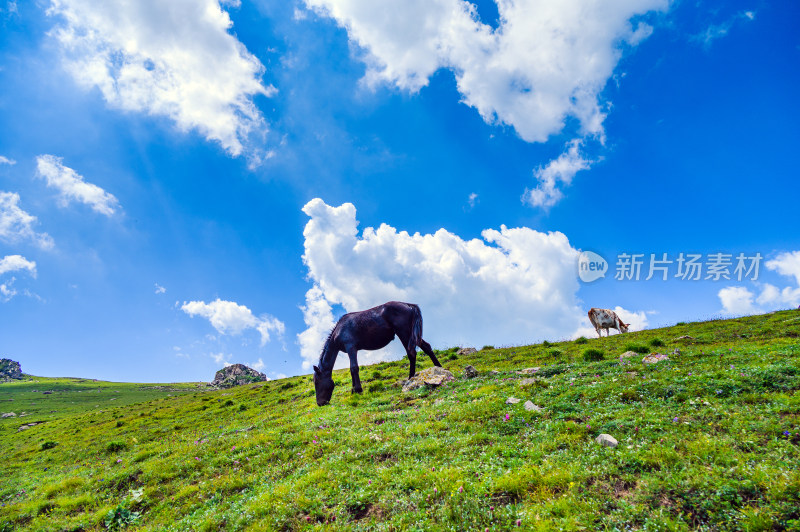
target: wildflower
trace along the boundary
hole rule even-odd
[[[788,437],[789,436],[791,436],[791,433],[788,431],[784,431],[783,434]]]
[[[195,457],[194,456],[195,460],[199,461],[201,459],[199,457]]]
[[[591,429],[591,425],[589,424],[587,424],[587,429]]]
[[[118,459],[116,462],[117,463],[121,463],[122,461],[122,459]]]
[[[675,417],[673,420],[673,422],[678,422],[678,417]]]
[[[494,511],[494,506],[490,506],[490,511]]]
[[[510,419],[510,415],[508,414],[506,414],[505,417],[505,421],[508,421]]]
[[[521,526],[521,519],[517,519],[516,522],[516,526],[519,527]]]
[[[368,485],[371,485],[371,480],[368,480]]]

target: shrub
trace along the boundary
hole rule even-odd
[[[678,322],[677,321],[676,326],[686,325],[686,322],[680,321],[682,322]]]
[[[580,337],[574,341],[577,344],[585,344],[589,341],[588,340],[586,337],[582,336]]]
[[[372,393],[381,391],[385,389],[385,387],[384,383],[379,381],[380,382],[373,382],[368,385],[367,390]]]
[[[123,426],[124,424],[124,422],[120,420],[119,419],[116,423],[116,427],[118,428]]]
[[[239,411],[243,411],[247,410],[248,407],[244,404],[241,404],[239,407]]]
[[[549,341],[545,340],[540,344],[544,347],[550,347],[552,345]]]
[[[495,347],[491,345],[484,345],[481,350],[491,350],[495,349]]]
[[[105,518],[104,523],[108,530],[117,530],[128,526],[135,523],[139,520],[140,514],[137,512],[132,512],[121,504],[114,509],[109,511]]]
[[[550,351],[549,354],[552,358],[560,358],[563,356],[563,352],[562,351],[557,349],[554,349]]]
[[[105,449],[107,453],[113,453],[125,450],[129,446],[125,442],[117,441],[111,441],[106,444]]]
[[[234,405],[234,401],[230,399],[228,399],[221,405],[224,407],[230,406]]]
[[[51,441],[46,441],[41,444],[41,450],[46,450],[51,449],[57,446],[58,444],[57,442]]]
[[[637,393],[630,390],[626,390],[621,393],[620,401],[624,403],[636,402],[641,400],[640,396]]]
[[[653,347],[660,347],[665,345],[663,341],[662,340],[658,338],[653,338],[655,339],[650,340],[649,345]]]
[[[457,354],[453,353],[454,354],[450,354],[447,358],[449,360],[457,360],[458,358]]]
[[[640,344],[625,344],[625,351],[632,351],[641,354],[647,354],[650,350],[648,346]]]
[[[588,349],[584,351],[583,356],[584,361],[590,362],[593,361],[599,361],[604,359],[604,354],[602,351],[595,349]]]

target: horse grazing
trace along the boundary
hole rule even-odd
[[[361,393],[362,389],[360,381],[357,354],[358,350],[376,350],[387,346],[397,336],[405,347],[410,363],[409,379],[415,375],[416,363],[416,347],[420,347],[431,359],[435,366],[442,367],[430,346],[422,337],[422,327],[423,321],[419,307],[414,304],[392,301],[367,310],[349,313],[341,317],[329,335],[324,345],[318,366],[314,366],[314,382],[317,405],[322,406],[329,403],[335,386],[332,376],[333,367],[339,352],[345,352],[349,355],[352,384],[352,393]]]

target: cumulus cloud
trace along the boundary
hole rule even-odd
[[[580,153],[581,139],[575,139],[567,144],[566,151],[543,167],[540,167],[534,171],[534,175],[539,182],[535,189],[526,189],[522,198],[523,202],[535,207],[551,207],[563,197],[563,193],[558,185],[566,186],[570,185],[574,176],[578,171],[588,169],[592,163]]]
[[[110,217],[119,206],[117,198],[96,185],[85,182],[83,177],[70,168],[64,165],[61,158],[51,155],[39,155],[37,159],[37,177],[45,180],[48,186],[59,190],[61,206],[67,206],[70,202],[75,201],[88,205],[95,211]]]
[[[180,308],[191,317],[198,316],[208,319],[212,326],[221,334],[241,335],[245,329],[256,329],[261,336],[261,346],[270,340],[270,333],[274,332],[281,335],[285,332],[285,327],[284,323],[273,317],[265,314],[259,317],[255,316],[249,308],[231,301],[225,301],[218,299],[209,303],[198,301],[185,302]]]
[[[15,165],[16,161],[12,159],[10,159],[4,156],[0,155],[0,164]]]
[[[36,263],[28,260],[19,255],[9,255],[0,259],[0,276],[10,272],[23,271],[27,271],[32,277],[36,278]],[[8,280],[0,284],[0,300],[7,302],[17,294],[17,291],[12,287],[17,279],[13,277]]]
[[[390,300],[399,300],[420,304],[424,320],[424,338],[440,349],[456,345],[509,345],[526,343],[540,339],[557,339],[574,336],[587,318],[578,301],[577,257],[579,253],[561,232],[542,233],[525,227],[483,230],[481,239],[465,240],[443,229],[431,234],[410,234],[385,224],[377,228],[368,227],[359,235],[355,208],[350,202],[334,208],[318,198],[307,203],[302,209],[310,218],[304,230],[304,260],[312,286],[306,295],[306,305],[302,308],[307,329],[297,336],[305,369],[318,360],[324,340],[334,325],[334,307],[343,307],[347,311],[362,310]],[[389,347],[388,353],[359,353],[360,361],[373,362],[388,356],[405,354],[400,344]]]
[[[65,66],[78,83],[87,88],[97,87],[111,106],[127,111],[145,112],[152,115],[169,117],[182,131],[197,130],[209,140],[217,141],[231,156],[238,156],[247,148],[248,156],[258,158],[255,146],[249,143],[250,136],[266,134],[265,120],[252,100],[257,95],[271,96],[277,89],[262,84],[263,66],[230,31],[233,22],[216,0],[142,0],[135,2],[116,0],[97,2],[89,0],[52,0],[47,13],[59,19],[52,33],[63,49]]]
[[[11,243],[30,241],[42,249],[51,249],[54,244],[52,238],[46,233],[38,233],[34,230],[34,226],[37,222],[37,218],[23,210],[19,207],[20,197],[17,193],[7,192],[0,192],[0,240]]]
[[[463,102],[475,108],[486,122],[509,124],[527,141],[545,141],[551,135],[561,131],[568,116],[577,119],[584,135],[602,135],[605,113],[600,94],[618,63],[623,45],[634,46],[649,35],[653,28],[642,22],[632,23],[633,18],[655,10],[666,10],[669,0],[626,0],[611,3],[588,0],[568,0],[557,2],[543,2],[535,0],[496,0],[500,25],[495,29],[481,22],[473,4],[464,0],[389,0],[382,2],[367,0],[305,0],[306,5],[320,14],[330,17],[347,30],[350,39],[361,48],[367,67],[366,84],[388,83],[413,93],[425,86],[433,73],[442,68],[452,69]]]
[[[155,294],[162,294],[166,292],[166,288],[162,286],[161,286],[157,283],[155,283]]]
[[[761,290],[757,293],[744,286],[734,286],[722,288],[717,294],[723,307],[722,313],[732,315],[757,314],[783,308],[800,306],[800,251],[779,253],[775,258],[765,262],[766,268],[781,275],[794,278],[795,286],[787,286],[780,288],[772,284],[764,282],[755,283],[755,287]]]
[[[26,270],[34,277],[36,277],[36,262],[30,261],[19,255],[10,255],[0,259],[0,275],[15,271]]]

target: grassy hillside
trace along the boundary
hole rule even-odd
[[[30,412],[28,416],[0,419],[0,530],[102,530],[126,527],[144,530],[503,530],[507,529],[670,530],[800,530],[800,311],[787,311],[763,316],[689,324],[598,339],[483,350],[463,358],[444,350],[439,357],[458,379],[439,388],[404,393],[395,384],[407,374],[406,360],[361,368],[365,394],[350,396],[349,372],[336,372],[337,387],[330,407],[316,407],[309,375],[219,391],[203,391],[192,385],[171,385],[171,389],[145,389],[138,385],[46,378],[0,385],[0,412]],[[667,353],[671,359],[645,367],[638,357],[617,359],[627,350]],[[536,381],[523,387],[518,369],[539,366]],[[607,432],[620,442],[616,448],[600,446],[594,438]],[[461,372],[467,363],[480,370],[480,377],[465,380]],[[543,408],[540,413],[522,408],[526,399]],[[523,402],[505,404],[511,396]],[[431,363],[421,355],[423,369]]]

